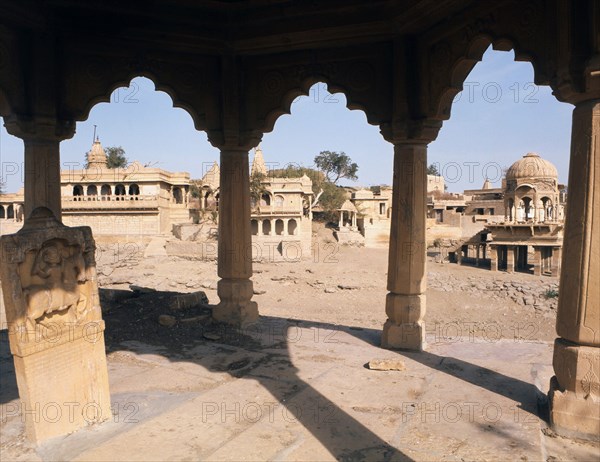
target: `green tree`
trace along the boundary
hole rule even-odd
[[[427,167],[427,174],[430,175],[441,176],[441,175],[438,169],[437,164],[433,163]]]
[[[124,149],[120,146],[116,147],[105,147],[104,149],[107,156],[107,167],[110,169],[123,168],[127,167],[128,163],[128,159],[126,158]],[[86,160],[84,168],[87,169],[89,166],[86,155]]]
[[[262,196],[268,190],[264,184],[266,177],[263,173],[258,172],[254,172],[250,177],[250,194],[251,200],[253,204],[258,205]]]
[[[343,152],[322,151],[314,158],[314,162],[317,168],[324,173],[327,179],[330,183],[337,184],[338,180],[342,178],[346,178],[352,180],[357,180],[358,165],[352,162],[351,158]]]
[[[319,205],[324,213],[324,218],[329,220],[335,219],[338,215],[336,210],[340,208],[346,198],[345,190],[328,180],[324,172],[314,169],[293,165],[289,165],[285,168],[281,169],[274,169],[269,173],[274,177],[295,178],[299,178],[304,175],[308,176],[312,182],[312,189],[314,196],[312,207]]]
[[[201,194],[201,180],[193,179],[191,180],[190,181],[190,193],[192,198],[196,199],[200,198]]]
[[[116,147],[108,147],[104,149],[107,155],[107,165],[109,169],[124,168],[128,165],[128,161],[126,157],[124,149],[120,146]]]

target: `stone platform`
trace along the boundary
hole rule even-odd
[[[546,394],[552,374],[552,344],[504,340],[493,342],[475,338],[453,338],[451,343],[430,333],[428,351],[421,353],[396,352],[379,349],[380,331],[306,321],[261,317],[257,324],[243,331],[198,327],[197,338],[178,351],[134,338],[109,347],[108,362],[113,414],[109,422],[89,427],[66,437],[56,438],[35,449],[24,441],[24,430],[19,410],[15,379],[5,333],[1,333],[0,403],[2,412],[1,419],[0,459],[18,461],[61,460],[94,461],[117,460],[395,460],[598,460],[599,445],[556,437],[547,427]],[[405,370],[370,370],[365,365],[374,358],[404,361]]]

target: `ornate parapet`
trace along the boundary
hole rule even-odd
[[[37,208],[17,234],[3,236],[0,240],[2,262],[0,272],[8,325],[10,346],[14,359],[22,413],[28,438],[35,442],[72,432],[86,425],[107,419],[110,415],[110,401],[104,342],[104,324],[99,301],[94,254],[95,244],[89,227],[67,227],[61,224],[47,208]]]

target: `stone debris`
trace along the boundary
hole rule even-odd
[[[325,288],[324,292],[327,293],[335,293],[337,290],[335,288],[331,287],[326,287],[328,288]]]
[[[356,290],[360,289],[360,286],[356,285],[343,284],[339,284],[338,287],[339,288],[343,290]]]
[[[254,295],[262,295],[266,293],[266,290],[258,289],[254,289],[253,292]]]
[[[203,315],[195,316],[187,318],[183,318],[179,321],[184,324],[194,323],[199,322],[203,322],[211,318],[209,314],[205,314]]]
[[[163,314],[158,317],[158,321],[162,326],[169,327],[173,327],[177,322],[176,318],[170,315],[167,315]]]
[[[296,278],[292,276],[287,275],[285,276],[275,276],[271,277],[271,280],[276,282],[289,281],[295,281],[296,279]]]
[[[214,341],[217,341],[221,339],[221,335],[211,332],[207,332],[203,334],[203,337],[206,339]]]
[[[403,360],[397,359],[374,359],[368,362],[368,367],[370,370],[389,371],[403,371],[407,369]]]
[[[138,286],[140,285],[131,284],[129,287],[131,291],[142,294],[156,292],[156,289],[148,287]]]
[[[489,297],[496,300],[502,300],[509,299],[518,305],[532,307],[542,311],[556,311],[558,302],[558,280],[546,280],[542,278],[537,281],[508,281],[500,279],[492,281],[485,277],[470,277],[466,280],[449,274],[428,272],[428,288],[448,292],[455,292],[460,291],[470,293],[477,296]]]
[[[174,311],[187,309],[193,307],[200,305],[208,305],[209,301],[204,291],[197,291],[189,293],[179,294],[172,297],[169,304],[169,308]]]

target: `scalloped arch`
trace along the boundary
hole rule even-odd
[[[344,86],[334,83],[328,78],[321,74],[314,74],[302,80],[299,86],[295,86],[285,91],[282,97],[280,106],[270,111],[265,118],[264,125],[262,129],[262,133],[269,133],[273,131],[276,121],[283,115],[291,115],[291,106],[294,100],[299,96],[309,96],[311,87],[318,83],[324,83],[330,93],[342,93],[346,98],[346,108],[350,110],[361,110],[365,115],[368,123],[372,125],[378,125],[380,122],[369,116],[369,112],[365,106],[357,102],[353,102],[349,91]]]
[[[532,64],[534,75],[534,82],[538,85],[548,85],[550,84],[540,77],[543,74],[537,61],[531,53],[524,52],[520,48],[515,40],[505,36],[497,37],[482,33],[474,37],[468,45],[465,53],[455,61],[451,67],[450,86],[444,90],[440,97],[436,116],[442,120],[449,120],[451,113],[452,104],[456,95],[463,90],[463,84],[466,79],[477,63],[481,62],[483,55],[491,45],[494,50],[499,51],[514,51],[515,56],[514,62],[528,62]]]
[[[109,103],[112,94],[117,88],[128,87],[135,78],[141,77],[149,79],[155,85],[155,91],[159,91],[168,95],[172,102],[173,107],[185,110],[191,117],[195,128],[200,131],[207,130],[200,122],[201,119],[192,106],[186,103],[177,97],[175,89],[167,84],[160,83],[160,79],[156,75],[151,72],[144,71],[142,72],[133,72],[127,77],[117,78],[106,84],[106,88],[101,94],[92,97],[88,99],[83,106],[83,110],[79,115],[75,117],[75,121],[83,121],[87,120],[93,107],[100,103]]]

